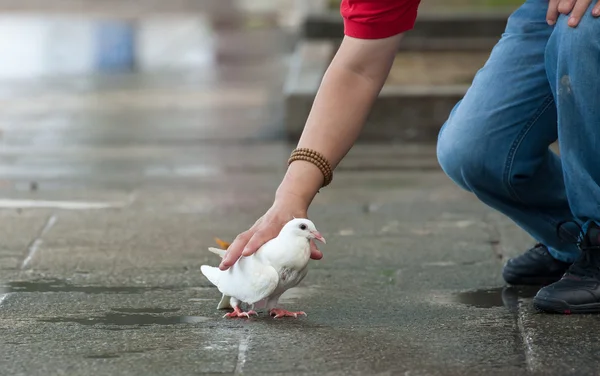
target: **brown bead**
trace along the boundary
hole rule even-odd
[[[305,148],[300,148],[294,150],[291,154],[288,160],[288,165],[297,160],[301,160],[306,161],[312,163],[317,166],[324,176],[324,182],[322,188],[330,184],[333,178],[333,172],[331,166],[325,157],[319,153],[313,150]]]

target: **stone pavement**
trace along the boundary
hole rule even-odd
[[[0,375],[175,375],[208,374],[455,375],[598,374],[598,316],[551,316],[534,313],[530,300],[535,291],[504,288],[500,274],[502,261],[528,247],[532,241],[511,223],[454,186],[438,169],[432,145],[361,145],[353,149],[336,174],[333,184],[319,194],[309,214],[328,241],[321,261],[311,261],[309,274],[301,286],[284,295],[286,308],[307,311],[307,318],[275,320],[264,315],[248,320],[225,320],[216,308],[220,294],[198,271],[201,264],[219,262],[206,248],[214,244],[214,237],[230,239],[246,228],[268,207],[292,146],[278,141],[282,133],[281,88],[286,66],[273,56],[244,63],[231,63],[194,73],[153,76],[86,77],[1,87],[0,93]]]

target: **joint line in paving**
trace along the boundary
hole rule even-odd
[[[531,331],[526,328],[524,322],[524,318],[525,314],[522,310],[519,303],[518,311],[517,322],[518,327],[521,337],[524,349],[525,361],[528,372],[535,373],[538,369],[538,362],[532,339],[532,335]]]
[[[46,223],[36,238],[32,241],[28,247],[28,252],[26,258],[22,261],[21,269],[25,269],[33,259],[38,250],[42,243],[42,237],[53,227],[57,220],[56,215],[51,215],[46,222]]]
[[[249,335],[242,338],[241,339],[238,348],[238,352],[237,363],[235,369],[234,374],[242,374],[243,372],[243,368],[246,361],[246,355],[249,345],[250,337]]]
[[[0,307],[1,307],[3,302],[7,299],[10,294],[9,293],[5,293],[5,294],[0,295]]]

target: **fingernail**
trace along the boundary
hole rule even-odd
[[[570,17],[568,21],[569,26],[573,26],[576,25],[577,21],[577,18],[573,17]]]
[[[600,16],[600,8],[594,8],[592,12],[593,15],[596,16]]]
[[[555,23],[555,21],[550,19],[547,20],[548,25],[553,26]]]
[[[252,251],[248,248],[244,248],[243,253],[242,251],[242,255],[246,256]]]

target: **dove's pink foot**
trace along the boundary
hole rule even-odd
[[[273,318],[289,317],[293,317],[297,319],[298,315],[302,315],[307,316],[305,312],[301,311],[295,312],[288,311],[283,309],[271,309],[270,311],[270,315],[275,317]]]
[[[243,312],[239,307],[235,307],[233,312],[228,313],[223,316],[223,317],[232,318],[238,318],[243,317],[250,318],[250,315],[258,315],[255,311],[251,310],[246,312]]]

